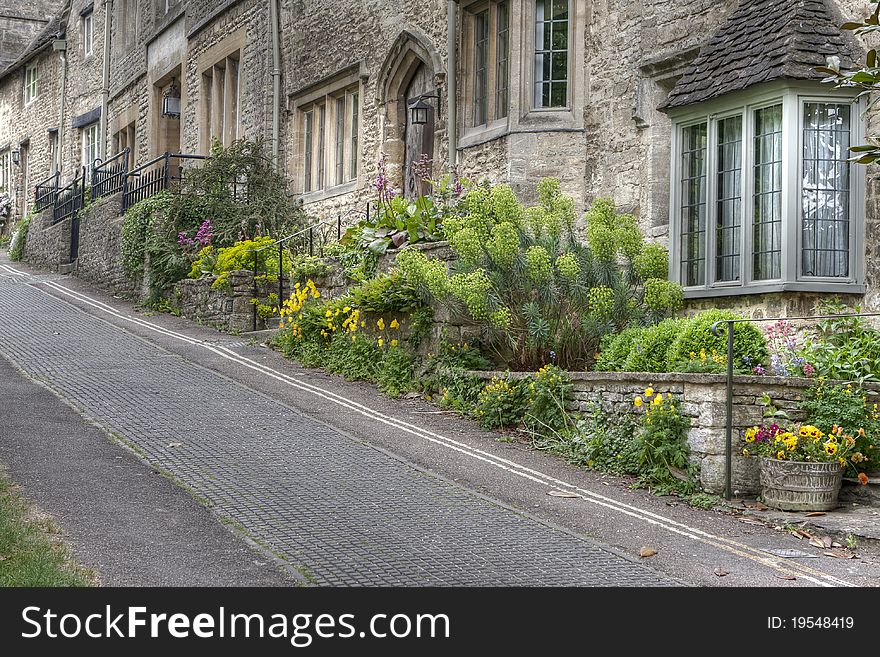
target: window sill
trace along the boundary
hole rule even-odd
[[[860,283],[844,282],[836,283],[830,282],[794,281],[757,284],[745,286],[721,286],[709,288],[684,288],[684,299],[695,299],[734,296],[742,296],[786,292],[810,292],[836,294],[865,294],[866,286]]]
[[[300,198],[304,204],[312,203],[357,191],[357,179],[349,182],[319,190],[301,193]]]
[[[510,131],[508,120],[506,117],[484,125],[466,129],[459,138],[457,146],[459,150],[483,144],[489,142],[507,135]]]

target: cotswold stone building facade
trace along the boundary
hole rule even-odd
[[[14,196],[16,216],[26,212],[36,182],[58,171],[65,181],[95,161],[129,148],[133,167],[165,152],[206,154],[213,138],[227,144],[240,137],[262,138],[310,213],[320,217],[359,211],[371,197],[377,159],[384,152],[392,180],[407,194],[418,192],[411,164],[429,157],[436,175],[452,165],[468,176],[508,183],[527,198],[539,177],[556,175],[581,208],[606,195],[637,216],[647,235],[670,245],[670,276],[682,283],[693,306],[723,304],[764,312],[806,312],[819,295],[841,294],[872,309],[880,308],[880,238],[875,237],[880,208],[872,171],[846,163],[847,147],[876,132],[877,122],[851,94],[820,83],[813,69],[836,55],[845,67],[861,60],[864,46],[839,32],[842,21],[870,13],[870,3],[850,0],[652,0],[639,3],[580,0],[213,0],[72,0],[41,3],[40,28],[0,75],[0,189]],[[413,106],[428,107],[424,123],[413,122]]]

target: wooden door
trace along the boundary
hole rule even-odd
[[[434,91],[432,76],[427,66],[421,64],[414,74],[404,94],[406,111],[404,170],[404,193],[407,198],[414,198],[429,192],[428,185],[419,180],[413,169],[413,163],[418,162],[424,154],[429,159],[433,159],[435,122],[435,109],[428,112],[428,123],[423,125],[413,125],[410,107],[411,103],[422,94],[430,94]],[[428,98],[423,101],[434,108],[436,99]]]

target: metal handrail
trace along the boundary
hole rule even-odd
[[[283,255],[284,245],[294,238],[309,234],[309,255],[314,255],[314,233],[315,229],[336,224],[337,240],[341,239],[343,215],[339,213],[335,220],[329,220],[315,223],[263,247],[256,249],[249,249],[248,252],[254,254],[254,261],[252,273],[253,277],[253,296],[257,298],[257,268],[258,264],[257,253],[277,247],[279,272],[278,281],[278,293],[279,303],[281,303],[283,296],[284,275],[283,270]],[[252,316],[252,328],[256,331],[258,314],[255,303]],[[355,214],[360,215],[361,211],[353,210],[344,215],[346,219]],[[370,204],[367,204],[366,217],[369,220],[370,212]]]
[[[57,223],[69,217],[75,216],[85,205],[85,191],[86,167],[81,167],[81,173],[74,178],[66,185],[58,190],[53,205],[53,224]]]
[[[35,184],[34,189],[34,198],[35,210],[39,212],[54,205],[58,192],[60,177],[60,171],[57,171],[45,179]]]
[[[733,404],[734,366],[734,325],[738,323],[748,323],[790,321],[799,321],[842,318],[851,317],[880,317],[880,312],[873,313],[849,313],[796,317],[752,318],[745,318],[721,320],[712,324],[709,331],[719,338],[726,329],[727,343],[726,400],[725,441],[725,499],[731,500],[732,493]],[[726,325],[723,330],[722,325]]]
[[[128,171],[130,149],[127,147],[103,162],[99,157],[95,159],[91,173],[91,185],[90,196],[92,201],[122,191]],[[121,164],[117,161],[121,159]]]
[[[123,183],[121,212],[125,212],[135,203],[150,197],[162,191],[170,189],[172,182],[184,180],[182,164],[178,166],[179,173],[176,177],[171,170],[171,160],[208,160],[209,156],[190,154],[166,152],[133,169],[126,174]],[[134,179],[143,179],[135,185],[130,181]],[[161,167],[157,168],[154,166],[161,163]]]

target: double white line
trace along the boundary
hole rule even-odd
[[[656,513],[596,493],[524,465],[382,413],[341,395],[293,377],[239,354],[224,346],[211,344],[165,328],[143,319],[122,314],[111,306],[52,281],[42,283],[51,290],[122,320],[188,344],[201,347],[223,358],[260,373],[284,384],[313,395],[408,434],[475,459],[546,488],[566,492],[587,502],[639,520],[700,543],[705,544],[764,566],[784,575],[797,577],[819,586],[836,586],[853,587],[857,585],[801,563],[782,559],[746,544],[693,527]]]

